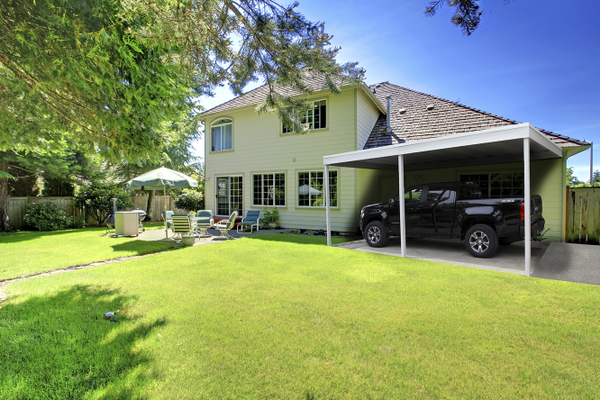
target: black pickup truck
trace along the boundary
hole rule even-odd
[[[496,251],[499,244],[503,245],[524,239],[524,198],[496,198],[492,199],[482,198],[481,191],[476,184],[468,182],[450,182],[446,183],[427,184],[411,187],[405,190],[406,233],[408,237],[457,238],[464,239],[466,249],[475,257],[491,257]],[[399,202],[397,197],[391,199],[386,203],[367,205],[361,209],[360,228],[367,243],[373,247],[382,247],[386,245],[390,236],[400,236]],[[538,194],[531,197],[532,229],[532,237],[539,236],[544,229],[545,221],[542,216],[542,199]]]

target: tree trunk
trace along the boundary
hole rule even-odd
[[[8,212],[8,178],[0,178],[0,213],[1,219],[0,230],[7,232],[13,232],[14,228],[11,223],[9,219]],[[0,170],[8,175],[8,165],[7,154],[4,152],[0,152]]]
[[[148,190],[148,201],[146,213],[147,213],[146,221],[152,221],[152,218],[154,206],[154,202],[155,192],[154,190],[150,190],[149,192]]]

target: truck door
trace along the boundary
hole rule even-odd
[[[423,186],[416,187],[413,187],[406,189],[404,194],[405,198],[406,228],[407,236],[412,236],[417,235],[419,224],[419,219],[418,210],[419,206],[424,199],[423,196]],[[399,235],[400,229],[399,209],[398,198],[396,198],[390,210],[390,221],[393,234]]]
[[[404,194],[404,207],[406,214],[406,236],[413,236],[417,234],[416,231],[419,224],[419,217],[416,212],[423,199],[423,186],[418,186],[405,189]],[[389,210],[390,227],[394,235],[400,235],[400,207],[398,202],[398,198],[397,196]]]
[[[428,189],[427,198],[427,204],[430,204],[430,210],[432,218],[430,230],[430,235],[435,236],[447,237],[451,235],[454,218],[456,194],[449,185],[430,185]]]
[[[446,237],[450,235],[454,216],[454,194],[449,184],[441,185],[432,184],[428,186],[427,190],[422,202],[415,206],[412,211],[414,215],[413,234],[419,236],[435,236]]]

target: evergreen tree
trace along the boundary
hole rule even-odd
[[[434,16],[438,10],[446,4],[451,7],[454,7],[454,14],[451,19],[451,22],[456,26],[460,28],[465,35],[470,35],[480,26],[481,18],[483,12],[479,5],[479,0],[436,0],[430,2],[426,8],[425,13],[428,16]],[[505,4],[513,0],[503,0]]]
[[[15,154],[35,154],[60,153],[68,142],[85,151],[115,162],[160,163],[165,148],[176,140],[178,125],[193,122],[200,110],[198,99],[212,93],[213,88],[228,84],[235,95],[240,94],[249,82],[264,80],[272,91],[260,111],[275,111],[284,118],[293,119],[286,110],[299,103],[278,89],[282,85],[307,93],[311,91],[303,80],[306,69],[323,74],[331,91],[338,92],[340,83],[361,81],[365,72],[354,63],[338,64],[334,59],[340,48],[332,48],[323,24],[310,22],[297,9],[298,4],[283,6],[271,0],[3,0],[0,4],[0,187],[0,211],[4,229],[11,227],[6,213],[8,189],[8,158]]]
[[[566,171],[566,185],[570,187],[578,186],[581,182],[578,180],[577,176],[574,175],[574,171],[573,167],[569,167]]]

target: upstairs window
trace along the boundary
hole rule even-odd
[[[312,130],[323,129],[327,127],[327,111],[326,100],[321,100],[319,101],[311,102],[307,108],[302,110],[298,110],[298,115],[302,124],[308,124],[308,129]],[[293,127],[284,123],[282,133],[293,133],[294,131]]]
[[[211,133],[211,151],[216,152],[221,151],[232,150],[233,146],[232,145],[232,129],[233,123],[231,119],[221,119],[216,121],[212,124]]]

